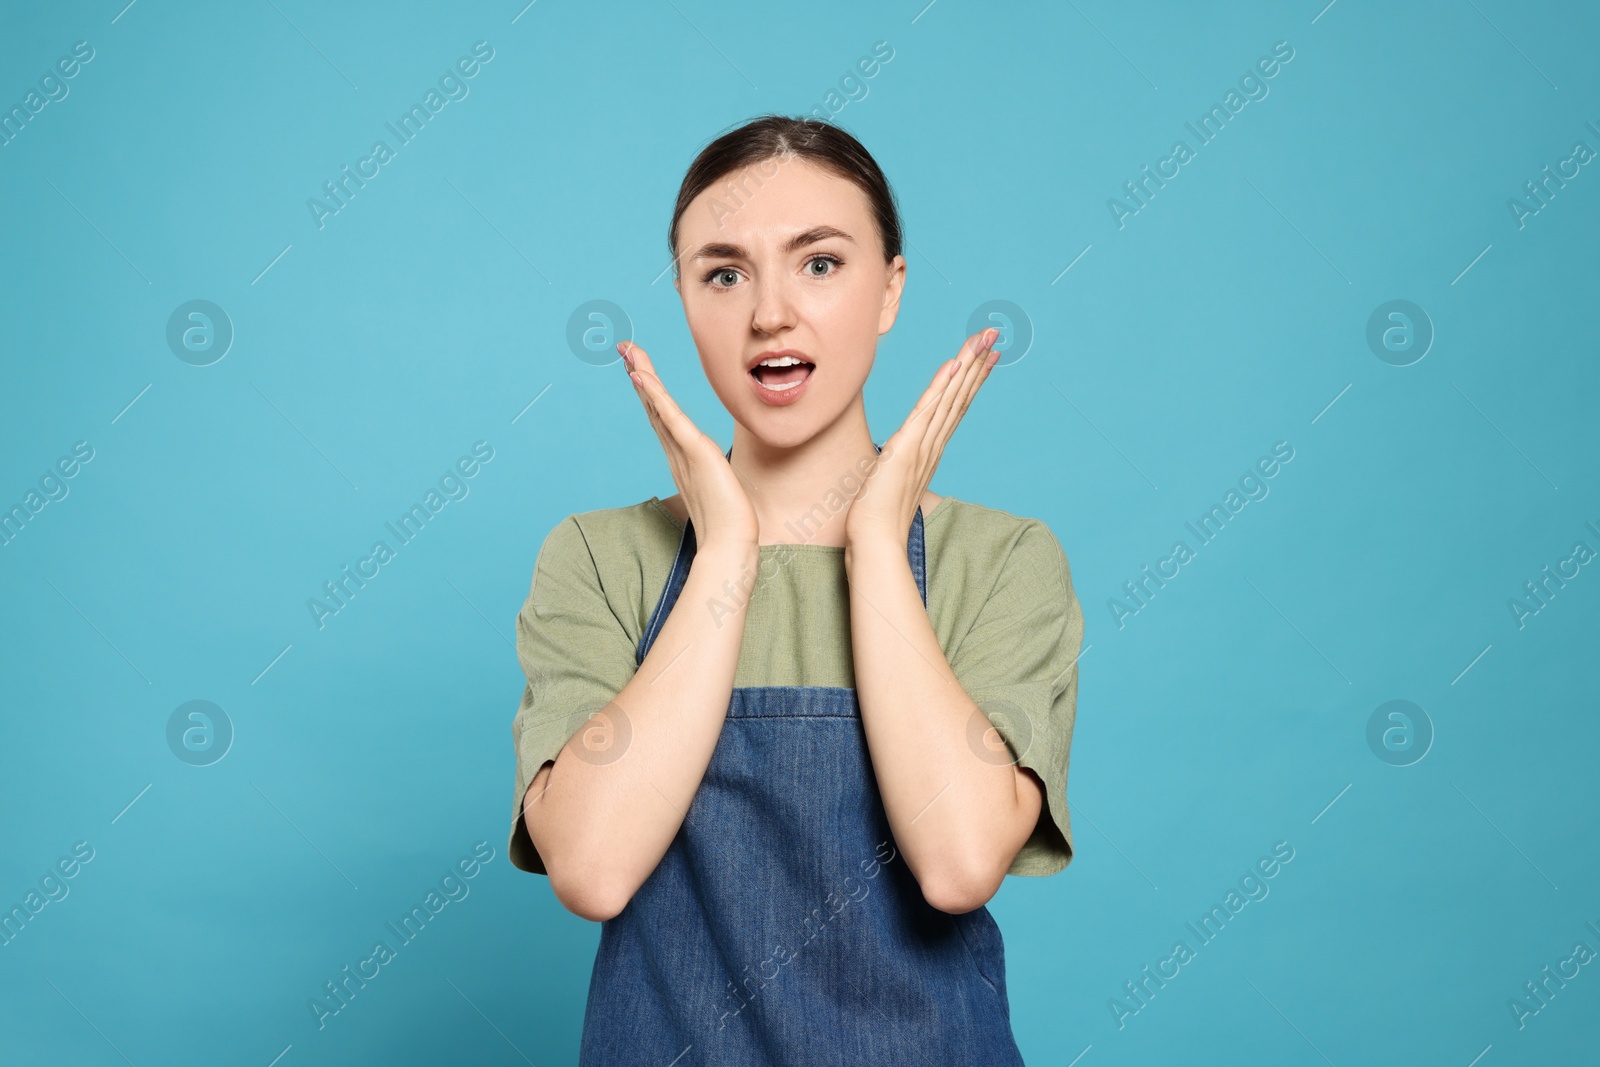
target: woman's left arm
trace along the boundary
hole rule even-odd
[[[1044,800],[1042,783],[1032,771],[978,750],[995,738],[987,719],[956,678],[934,632],[906,556],[906,534],[946,444],[998,357],[998,331],[990,328],[966,340],[957,359],[943,365],[902,427],[887,442],[847,515],[845,562],[849,586],[854,672],[863,725],[879,789],[894,837],[929,904],[954,915],[976,909],[994,896],[1011,863],[1036,827]]]
[[[870,756],[892,832],[929,905],[956,915],[981,907],[995,894],[1012,862],[1037,825],[1043,802],[1042,784],[1034,772],[1006,759],[996,759],[991,747],[1000,741],[982,712],[956,678],[939,643],[909,565],[904,542],[887,538],[851,542],[846,553],[856,685]]]

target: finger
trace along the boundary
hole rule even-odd
[[[703,435],[689,417],[679,408],[657,376],[649,370],[637,370],[635,373],[652,404],[654,413],[664,427],[667,437],[680,456],[686,456],[693,445]]]
[[[617,346],[623,358],[630,381],[634,386],[638,396],[653,424],[657,423],[659,417],[654,400],[644,382],[644,377],[638,370],[648,364],[648,357],[643,349],[628,342],[622,342]],[[664,430],[663,426],[657,425],[657,430]]]
[[[928,427],[938,424],[940,403],[948,397],[951,384],[963,379],[964,372],[969,375],[979,361],[974,355],[981,350],[981,343],[988,331],[984,330],[966,339],[956,357],[941,366],[903,424],[901,432],[917,441],[919,455],[923,453],[923,445],[928,438]]]
[[[978,386],[985,380],[990,369],[991,346],[998,338],[999,330],[985,329],[969,339],[962,367],[939,399],[920,443],[920,460],[931,476],[941,460],[948,442],[964,415]]]
[[[630,374],[664,455],[673,481],[680,491],[685,491],[687,486],[686,475],[687,463],[686,452],[661,415],[658,405],[649,392],[650,386],[643,375],[635,371]]]
[[[936,419],[935,440],[941,450],[969,408],[978,390],[987,379],[997,361],[997,351],[991,347],[999,338],[999,331],[991,328],[980,332],[980,346],[973,356],[971,369],[964,367],[960,380],[951,389],[952,398],[950,406],[942,412],[942,419]]]
[[[705,436],[675,402],[655,372],[647,352],[629,343],[628,356],[634,368],[631,373],[646,404],[666,456],[674,481],[682,491],[686,488],[690,453]]]
[[[630,376],[634,381],[654,421],[659,421],[661,430],[669,437],[675,437],[671,430],[668,409],[677,409],[655,370],[646,350],[627,342],[626,357],[630,365]]]
[[[941,433],[949,421],[951,412],[962,408],[961,400],[970,393],[970,386],[984,371],[987,344],[999,333],[987,328],[967,339],[960,353],[961,364],[937,399],[922,442],[925,456],[933,445],[942,445]]]
[[[989,349],[998,337],[999,331],[993,327],[986,327],[977,333],[969,337],[964,344],[961,358],[975,358]]]
[[[935,407],[940,397],[949,384],[959,372],[958,359],[952,359],[943,364],[935,373],[928,386],[917,402],[906,421],[907,426],[912,424],[918,416],[926,414]]]
[[[624,353],[625,362],[631,364],[628,374],[646,414],[666,453],[670,466],[676,467],[680,446],[662,416],[653,388],[654,379],[635,369],[648,359],[642,349],[625,342],[617,347]]]
[[[991,327],[982,330],[966,339],[957,355],[960,366],[953,371],[950,385],[958,390],[964,390],[976,375],[980,374],[987,361],[991,345],[998,336],[999,331]]]
[[[928,468],[929,449],[927,443],[933,435],[930,428],[938,424],[941,404],[947,404],[953,383],[961,380],[973,361],[964,355],[967,345],[957,357],[949,360],[938,369],[913,410],[896,433],[886,441],[883,450],[885,456],[898,456],[903,448],[911,467],[906,476],[909,481],[925,488],[931,472]],[[865,495],[872,478],[862,485],[860,495]]]
[[[941,449],[950,438],[970,407],[978,391],[991,373],[998,353],[991,347],[999,336],[999,330],[994,330],[975,357],[972,372],[957,386],[954,400],[939,431]]]
[[[658,375],[648,354],[644,349],[629,343],[629,355],[632,361],[634,370],[644,382],[646,393],[655,405],[657,412],[669,428],[680,441],[686,443],[688,439],[683,434],[697,432],[692,423],[672,398]]]

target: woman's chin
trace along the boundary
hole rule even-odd
[[[739,420],[742,426],[763,448],[781,450],[795,449],[814,439],[820,431],[821,424],[801,409],[790,407],[777,410],[758,404],[746,408]]]

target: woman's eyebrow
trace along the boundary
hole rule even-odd
[[[808,245],[832,238],[838,238],[855,243],[850,235],[835,227],[827,225],[819,225],[796,234],[783,246],[782,252],[788,254]],[[721,258],[736,258],[747,259],[751,258],[746,249],[736,244],[720,242],[712,242],[702,246],[691,258],[696,259]]]

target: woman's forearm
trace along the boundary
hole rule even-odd
[[[613,750],[584,748],[584,728],[534,778],[524,799],[524,819],[559,899],[572,912],[598,922],[618,914],[656,867],[681,826],[715,749],[729,707],[747,613],[737,606],[730,615],[727,588],[747,589],[757,570],[759,551],[753,543],[706,544],[698,548],[678,600],[637,672],[603,711],[609,720],[592,721],[587,729],[609,731]]]
[[[904,544],[886,538],[852,543],[846,551],[855,678],[868,747],[891,830],[928,903],[953,914],[972,910],[989,900],[1038,819],[1041,797],[1037,785],[1010,761],[982,758],[978,746],[989,725],[973,718],[983,714],[954,676],[938,640],[909,567]]]

